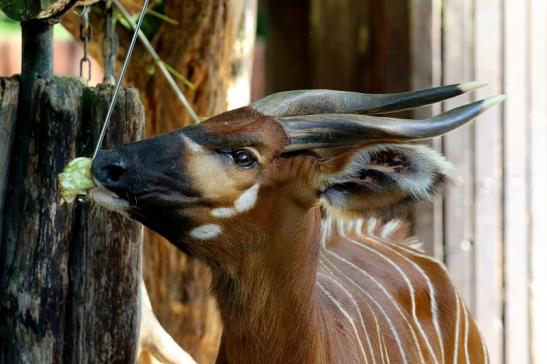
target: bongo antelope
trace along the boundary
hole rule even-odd
[[[223,113],[201,123],[115,149],[99,151],[91,169],[99,187],[92,192],[96,202],[132,217],[166,237],[181,250],[207,264],[213,275],[212,293],[218,304],[224,328],[217,363],[488,363],[488,354],[476,325],[441,263],[403,244],[396,244],[388,239],[393,222],[378,228],[378,217],[387,222],[401,206],[415,200],[428,199],[451,173],[451,166],[440,154],[426,147],[407,143],[436,137],[461,126],[504,99],[500,95],[463,106],[426,120],[410,120],[379,116],[440,101],[477,88],[484,84],[472,82],[406,93],[378,95],[326,90],[291,91],[273,94],[246,107]]]

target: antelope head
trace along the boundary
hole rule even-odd
[[[163,235],[182,250],[205,261],[214,269],[237,270],[237,264],[254,250],[267,250],[275,237],[288,248],[302,235],[319,235],[318,228],[311,231],[303,226],[313,224],[319,228],[321,218],[330,213],[353,216],[383,215],[409,201],[429,198],[436,188],[450,173],[450,165],[436,152],[426,147],[408,143],[442,135],[463,125],[504,98],[499,96],[472,103],[425,120],[412,120],[380,116],[388,113],[417,107],[453,97],[483,85],[478,81],[406,93],[377,95],[327,90],[292,91],[273,94],[246,107],[223,113],[204,122],[112,150],[101,150],[94,161],[92,172],[99,187],[93,193],[95,201],[104,206],[124,213]]]

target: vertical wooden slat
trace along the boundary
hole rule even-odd
[[[529,25],[530,37],[529,73],[530,81],[529,107],[530,117],[530,166],[531,188],[530,195],[531,207],[531,220],[530,273],[531,351],[532,363],[540,364],[546,360],[547,354],[547,222],[547,81],[547,2],[543,0],[531,0]]]
[[[312,75],[311,84],[313,88],[350,89],[360,91],[371,91],[370,86],[374,77],[374,58],[370,56],[374,40],[371,34],[370,18],[371,18],[372,1],[363,1],[358,4],[350,0],[333,1],[321,0],[310,0],[310,36],[309,34],[311,64],[305,66],[311,68]],[[378,56],[383,55],[378,51]],[[383,17],[379,13],[377,17]],[[360,73],[359,70],[367,70]]]
[[[371,45],[370,50],[370,60],[374,75],[371,79],[371,92],[395,92],[408,89],[409,85],[409,79],[410,47],[407,33],[409,25],[409,5],[407,1],[393,0],[370,0],[371,6],[369,10],[370,24],[370,41]],[[363,3],[362,1],[352,1],[354,12],[357,4]]]
[[[504,76],[507,99],[504,105],[505,114],[504,127],[504,164],[505,176],[504,194],[505,204],[504,208],[505,262],[505,306],[505,359],[507,364],[518,364],[529,361],[528,340],[529,335],[527,291],[528,260],[527,249],[528,239],[527,188],[527,138],[529,126],[526,109],[527,100],[526,43],[526,26],[527,22],[526,1],[504,0],[505,13],[504,30],[505,49],[504,54]]]
[[[449,160],[456,168],[456,176],[452,185],[447,189],[444,208],[445,216],[445,250],[447,266],[452,278],[469,307],[473,307],[473,218],[473,181],[472,164],[473,152],[472,127],[466,127],[454,131],[444,139],[444,150]],[[473,0],[445,0],[444,4],[443,55],[443,72],[445,84],[455,83],[473,78],[472,60],[473,52]],[[471,100],[468,95],[445,102],[445,108],[451,109]]]
[[[410,0],[410,23],[411,43],[410,47],[411,65],[411,89],[418,89],[441,85],[442,74],[441,49],[441,3],[433,0]],[[424,243],[424,247],[427,253],[441,260],[444,254],[443,244],[442,197],[436,196],[433,202],[418,202],[414,209],[414,234]],[[419,108],[413,112],[413,116],[417,119],[429,117],[440,112],[440,105],[436,104],[431,106]],[[441,140],[437,139],[426,143],[436,149],[441,150]]]
[[[63,358],[66,363],[133,363],[137,360],[138,338],[140,321],[139,312],[139,285],[142,279],[142,225],[113,212],[102,209],[96,211],[96,205],[77,205],[75,209],[75,228],[71,236],[68,255],[69,271],[68,294],[65,317],[64,345]],[[103,148],[108,149],[143,138],[144,125],[144,109],[137,90],[133,88],[122,88],[117,98],[108,132],[103,143]],[[85,88],[83,95],[83,137],[78,141],[79,150],[75,155],[91,155],[91,148],[95,145],[113,93],[113,86],[102,84],[94,88]],[[108,333],[108,341],[103,337]]]
[[[502,237],[502,123],[502,107],[497,107],[482,115],[475,123],[475,220],[474,224],[475,246],[475,316],[489,350],[491,363],[503,363],[503,325],[502,318],[503,312]],[[501,93],[502,79],[502,65],[501,61],[502,49],[502,21],[501,16],[502,4],[501,0],[481,0],[475,2],[475,78],[489,82],[490,86],[476,92],[476,98],[481,99],[488,96]]]
[[[311,32],[310,25],[310,0],[293,1],[289,0],[265,0],[268,30],[266,49],[266,64],[267,68],[266,81],[266,94],[293,89],[309,88],[311,83],[311,77],[309,45]]]

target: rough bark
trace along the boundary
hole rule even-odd
[[[17,112],[17,108],[19,91],[19,83],[17,78],[2,78],[0,81],[0,238],[2,235],[2,219],[4,208],[4,203],[5,193],[7,186],[9,158],[14,136],[14,131]],[[1,246],[1,238],[0,241]]]
[[[60,205],[55,172],[60,172],[70,157],[75,155],[77,131],[81,125],[81,97],[83,88],[79,81],[63,79],[57,82],[37,81],[34,85],[30,110],[19,111],[16,129],[16,140],[12,156],[6,203],[10,208],[6,209],[4,220],[3,252],[2,256],[3,264],[1,308],[2,328],[5,336],[1,342],[1,361],[7,363],[39,362],[48,363],[62,360],[64,340],[66,300],[68,293],[68,273],[66,268],[68,263],[72,207]]]
[[[88,205],[60,204],[60,194],[57,176],[69,160],[82,153],[89,153],[98,125],[89,126],[103,119],[96,115],[98,108],[104,108],[109,95],[85,88],[80,80],[69,78],[55,78],[50,81],[38,79],[34,84],[28,108],[19,111],[16,124],[15,141],[11,155],[5,213],[0,259],[0,363],[129,362],[135,358],[137,341],[138,286],[140,277],[140,260],[139,227],[102,212],[95,214]],[[118,143],[127,142],[142,134],[143,111],[135,90],[123,91],[119,100],[111,131]],[[89,103],[82,102],[85,92]]]
[[[70,243],[69,276],[69,293],[70,303],[67,309],[67,326],[65,332],[65,363],[131,363],[136,360],[139,324],[139,289],[140,285],[143,230],[141,225],[118,214],[89,204],[78,205],[75,214],[75,233]],[[109,148],[142,138],[144,127],[144,111],[136,89],[126,88],[121,90],[103,146]],[[87,133],[81,139],[79,155],[90,155],[97,139],[113,92],[113,87],[109,85],[100,85],[96,88],[85,88],[84,93],[84,129]]]
[[[234,55],[234,44],[241,33],[244,10],[250,5],[255,6],[256,0],[183,0],[179,1],[165,1],[164,13],[177,21],[178,25],[161,22],[150,39],[161,59],[193,83],[195,89],[190,89],[181,82],[179,84],[199,116],[212,116],[225,110],[227,106],[226,95],[232,79],[248,67],[240,67],[242,60]],[[152,232],[145,230],[144,259],[144,275],[153,308],[159,320],[178,343],[200,363],[214,362],[221,333],[221,326],[214,300],[209,295],[210,275],[205,266],[187,257],[165,240]],[[159,72],[147,72],[154,68],[153,60],[139,44],[135,50],[125,81],[140,90],[146,113],[146,135],[156,135],[188,124],[192,121]],[[101,14],[93,13],[94,39],[91,45],[91,52],[97,59],[101,59],[100,44],[102,25]],[[124,55],[131,33],[118,26],[118,34],[120,38],[120,49],[118,60]],[[78,34],[79,18],[73,14],[69,14],[62,23],[74,34]],[[141,2],[121,1],[133,12],[138,11]]]

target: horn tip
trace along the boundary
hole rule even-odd
[[[506,98],[506,96],[502,94],[500,95],[494,96],[487,98],[482,101],[482,105],[484,109],[488,109],[497,105],[503,102]]]
[[[465,82],[458,85],[458,87],[461,91],[463,93],[475,90],[483,87],[488,85],[488,82],[484,81],[468,81],[470,82]]]

